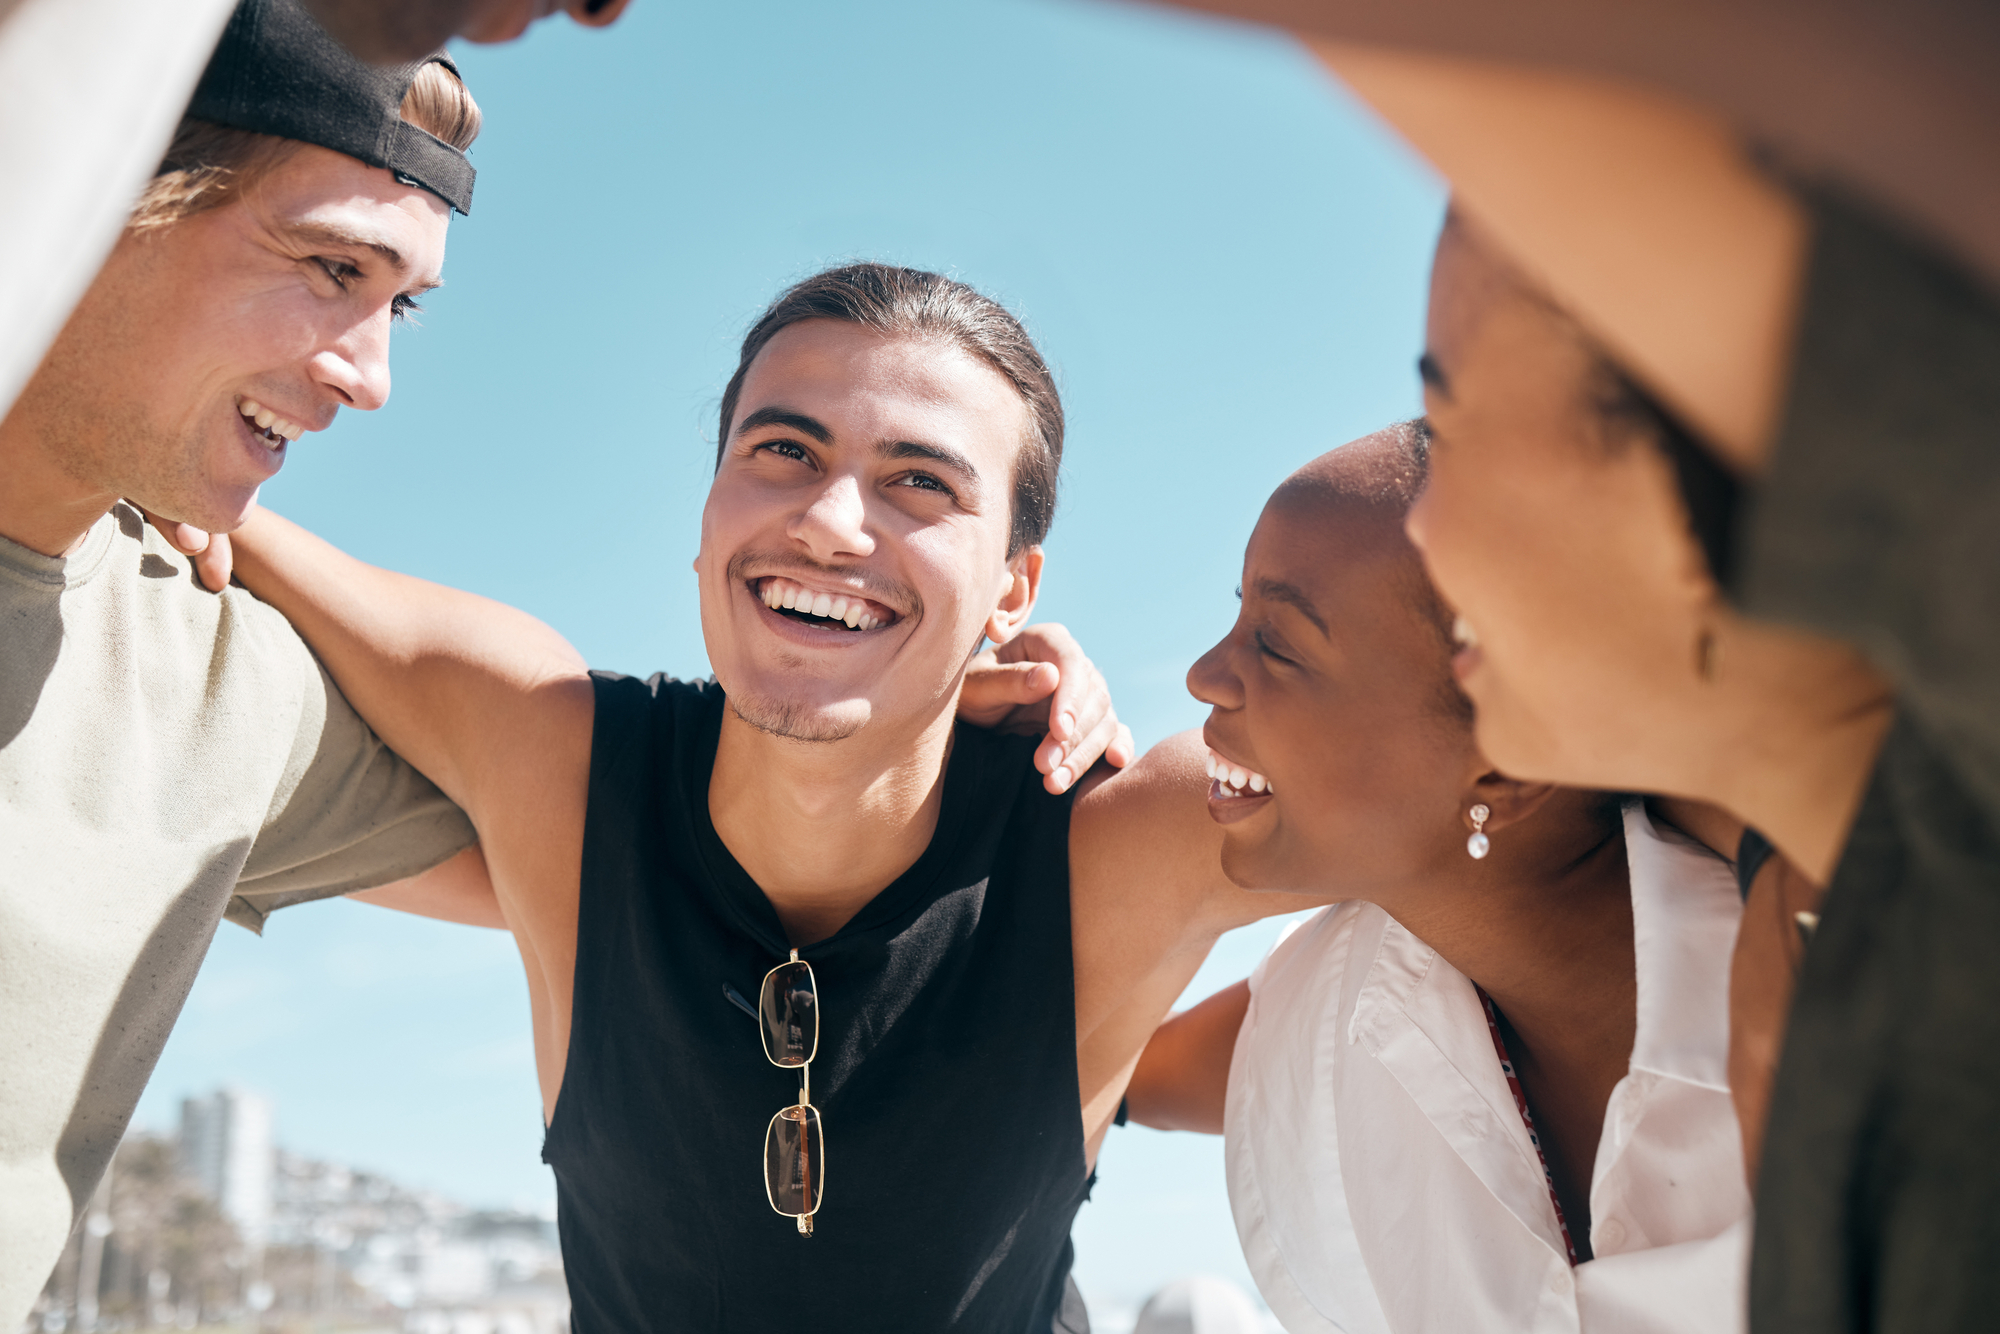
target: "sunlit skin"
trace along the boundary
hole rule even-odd
[[[628,0],[306,0],[307,6],[334,37],[365,60],[386,65],[419,59],[443,46],[453,36],[483,43],[506,42],[519,37],[534,23],[558,13],[566,13],[582,26],[603,27],[615,21],[628,6]]]
[[[1506,771],[1549,781],[1683,796],[1716,803],[1762,829],[1797,866],[1822,884],[1830,873],[1889,717],[1888,689],[1853,651],[1832,641],[1747,620],[1728,607],[1705,566],[1664,453],[1638,434],[1614,435],[1593,408],[1592,347],[1573,323],[1529,288],[1464,216],[1455,214],[1439,243],[1431,294],[1424,400],[1435,434],[1429,483],[1408,517],[1408,529],[1437,585],[1477,640],[1453,660],[1461,683],[1477,705],[1480,745]]]
[[[1585,408],[1592,357],[1578,330],[1518,283],[1472,239],[1471,225],[1455,218],[1439,242],[1432,287],[1425,400],[1434,433],[1430,479],[1407,524],[1440,591],[1477,631],[1478,648],[1462,650],[1454,661],[1461,683],[1477,704],[1480,744],[1509,773],[1607,788],[1628,780],[1651,726],[1631,713],[1699,686],[1695,656],[1703,620],[1718,601],[1686,525],[1665,455],[1635,440],[1607,441]],[[1579,690],[1580,683],[1620,682],[1618,690]]]
[[[954,346],[883,336],[850,323],[812,319],[781,330],[751,365],[704,510],[702,553],[697,562],[703,620],[718,676],[741,711],[760,715],[782,697],[799,733],[843,737],[870,725],[894,732],[937,710],[983,636],[1005,643],[1038,589],[1042,555],[1036,547],[1008,556],[1006,537],[1014,459],[1032,427],[1026,409],[1008,382],[989,365]],[[808,626],[767,607],[754,591],[770,576],[787,576],[807,586],[865,598],[890,624],[866,632]],[[964,570],[993,570],[977,587],[965,587]],[[882,716],[885,700],[896,700],[894,715]]]
[[[1458,204],[1478,218],[1514,261],[1745,476],[1762,469],[1779,417],[1809,233],[1805,210],[1752,156],[1738,132],[1717,112],[1644,86],[1536,67],[1321,42],[1315,52],[1450,180]]]
[[[342,407],[373,411],[389,399],[390,326],[415,298],[441,280],[449,207],[426,190],[399,184],[389,172],[322,148],[301,144],[241,199],[158,229],[126,233],[0,429],[0,468],[9,480],[0,497],[0,533],[49,556],[69,550],[118,497],[129,499],[166,519],[224,532],[241,523],[262,484],[281,468],[290,446],[265,443],[237,408],[246,397],[314,432],[329,427]]]
[[[849,324],[815,320],[783,329],[750,364],[703,518],[697,574],[708,657],[729,698],[706,798],[717,832],[801,949],[827,938],[916,861],[934,834],[963,675],[982,639],[1018,642],[1041,578],[1038,550],[1010,551],[1012,472],[1030,422],[1018,393],[984,362],[936,341],[883,336]],[[403,907],[429,901],[440,915],[506,924],[523,954],[545,1111],[554,1114],[567,1057],[596,696],[580,656],[545,624],[486,600],[364,565],[262,511],[235,536],[242,580],[293,621],[376,732],[468,811],[482,846],[393,890]],[[1219,872],[1220,832],[1207,816],[1198,745],[1187,735],[1163,742],[1119,775],[1079,783],[1070,819],[1070,895],[1079,1096],[1086,1156],[1094,1156],[1144,1043],[1223,930],[1303,905],[1293,895],[1241,892]],[[773,578],[864,600],[874,628],[830,628],[773,610],[760,594]]]
[[[1754,1165],[1794,967],[1795,941],[1772,925],[1814,905],[1802,886],[1828,883],[1892,712],[1888,687],[1852,649],[1835,641],[1742,618],[1722,598],[1695,543],[1665,454],[1641,436],[1612,437],[1592,407],[1594,354],[1578,328],[1526,284],[1471,222],[1456,213],[1440,241],[1433,277],[1425,372],[1427,413],[1435,431],[1429,484],[1408,517],[1408,532],[1474,641],[1457,653],[1453,669],[1476,704],[1480,745],[1506,770],[1551,781],[1662,793],[1709,803],[1736,817],[1714,823],[1682,818],[1683,828],[1733,858],[1743,822],[1758,827],[1780,851],[1753,889],[1733,966],[1731,1075],[1749,1164]]]
[[[1268,503],[1246,551],[1238,623],[1189,673],[1189,690],[1212,708],[1203,737],[1217,753],[1270,779],[1266,797],[1210,799],[1222,820],[1224,872],[1247,889],[1293,889],[1332,901],[1363,899],[1377,904],[1489,992],[1502,1014],[1572,1228],[1587,1226],[1589,1185],[1609,1092],[1626,1072],[1636,1023],[1630,894],[1616,807],[1602,794],[1521,782],[1498,774],[1481,754],[1449,680],[1448,643],[1415,554],[1402,533],[1400,502],[1371,499],[1370,474],[1394,449],[1377,436],[1346,446],[1294,475]],[[1227,1057],[1248,996],[1237,987],[1162,1027],[1131,1086],[1134,1115],[1149,1124],[1218,1131]],[[1472,804],[1488,805],[1492,853],[1482,861],[1466,855]]]
[[[1878,200],[2000,282],[2000,175],[1984,168],[2000,158],[2000,107],[1992,80],[1993,8],[1981,1],[1889,7],[1866,0],[1827,0],[1813,4],[1689,4],[1682,0],[1548,0],[1502,7],[1474,0],[1402,0],[1394,5],[1337,0],[1174,0],[1183,5],[1292,29],[1455,184],[1500,184],[1522,223],[1541,231],[1536,268],[1604,276],[1606,258],[1635,257],[1661,271],[1640,281],[1672,294],[1679,259],[1702,247],[1712,233],[1675,231],[1694,187],[1740,195],[1752,186],[1728,178],[1750,165],[1746,146],[1755,145]],[[1662,162],[1620,136],[1636,119],[1699,175],[1633,184],[1633,178]],[[1734,126],[1732,165],[1714,150],[1712,125]],[[1762,248],[1774,234],[1744,229],[1737,239]],[[1558,284],[1565,305],[1574,305],[1581,288]]]
[[[983,637],[1004,644],[1024,625],[1038,590],[1043,560],[1038,548],[1007,554],[1012,468],[1031,421],[1012,385],[986,363],[952,345],[885,336],[843,321],[811,320],[787,327],[770,341],[750,367],[704,512],[698,574],[703,628],[713,668],[730,699],[708,800],[719,831],[776,905],[794,939],[804,943],[829,935],[927,845],[934,829],[958,683]],[[774,577],[836,595],[861,596],[882,625],[864,631],[811,625],[766,605],[759,592]],[[813,837],[774,841],[761,835],[773,827],[813,828]],[[796,780],[772,787],[773,764]],[[846,868],[838,883],[828,881],[828,865]]]
[[[561,11],[582,25],[597,27],[606,26],[617,19],[627,7],[629,0],[471,0],[464,7],[458,30],[459,34],[474,42],[489,43],[510,41],[522,35],[531,24]]]
[[[1223,826],[1223,867],[1232,880],[1248,888],[1321,886],[1335,866],[1342,896],[1383,900],[1465,862],[1463,813],[1488,766],[1462,720],[1450,714],[1443,631],[1411,606],[1425,591],[1411,551],[1394,530],[1401,516],[1343,504],[1339,522],[1328,522],[1325,491],[1295,479],[1271,498],[1250,540],[1243,568],[1240,614],[1229,635],[1199,659],[1187,675],[1190,692],[1212,707],[1202,735],[1213,751],[1270,779],[1272,791],[1261,796],[1213,799],[1210,808],[1231,821]]]

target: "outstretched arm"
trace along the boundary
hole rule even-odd
[[[481,824],[482,807],[505,804],[522,759],[552,759],[546,745],[567,739],[557,752],[575,751],[579,734],[587,764],[591,692],[584,661],[558,634],[529,615],[484,598],[365,564],[267,510],[258,509],[230,538],[235,573],[253,593],[282,612],[323,661],[351,703],[390,746],[419,768]]]
[[[418,876],[347,895],[351,899],[442,921],[507,930],[480,846],[474,845]]]
[[[1247,979],[1212,995],[1189,1010],[1170,1015],[1155,1032],[1141,1056],[1125,1094],[1130,1121],[1157,1129],[1222,1134],[1227,1086],[1234,1047],[1251,998]]]
[[[1129,764],[1137,752],[1131,731],[1116,717],[1106,680],[1066,628],[1056,623],[1029,625],[1007,644],[979,653],[970,664],[960,696],[959,716],[977,725],[1044,737],[1033,758],[1051,793],[1066,792],[1101,760],[1116,768]],[[213,591],[227,586],[233,574],[234,543],[230,534],[211,534],[194,526],[149,517],[164,537],[192,560],[204,584]],[[253,543],[263,539],[255,529],[248,536]]]
[[[501,919],[512,930],[527,970],[544,1107],[552,1111],[564,1069],[575,951],[575,926],[594,711],[593,690],[581,658],[555,632],[526,614],[479,597],[366,565],[269,512],[259,510],[231,537],[235,568],[244,585],[287,617],[320,658],[355,708],[390,746],[435,781],[473,820]],[[442,901],[471,914],[462,884]],[[439,892],[420,884],[403,886],[403,897]]]

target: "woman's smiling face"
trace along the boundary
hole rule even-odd
[[[1492,761],[1516,777],[1608,789],[1661,790],[1654,757],[1700,706],[1697,643],[1718,597],[1661,448],[1607,418],[1600,407],[1602,359],[1577,327],[1528,287],[1485,238],[1455,215],[1440,241],[1433,276],[1425,374],[1427,414],[1433,431],[1430,474],[1407,524],[1437,588],[1460,614],[1464,645],[1455,664],[1459,681],[1478,707],[1478,742]]]
[[[1189,690],[1213,708],[1203,735],[1221,765],[1255,776],[1234,796],[1227,776],[1212,789],[1211,812],[1225,827],[1223,870],[1242,886],[1393,900],[1395,887],[1465,854],[1464,796],[1488,767],[1473,743],[1466,706],[1450,682],[1448,637],[1416,553],[1402,533],[1403,510],[1417,470],[1411,448],[1395,427],[1329,454],[1287,480],[1267,505],[1247,548],[1237,624],[1189,672]]]

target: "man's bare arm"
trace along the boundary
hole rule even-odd
[[[976,654],[968,669],[959,700],[959,717],[976,725],[1044,737],[1033,759],[1051,793],[1066,791],[1102,758],[1115,768],[1128,764],[1137,752],[1130,729],[1118,720],[1105,679],[1066,628],[1058,624],[1042,623],[1027,626],[1004,645]],[[205,587],[218,590],[229,584],[233,571],[233,546],[230,534],[211,534],[194,526],[147,516],[171,545],[192,560]]]
[[[318,655],[352,704],[390,746],[434,780],[474,821],[501,915],[516,937],[528,975],[538,1069],[546,1111],[552,1113],[564,1070],[575,951],[575,928],[594,712],[593,690],[582,660],[555,632],[528,615],[483,598],[365,565],[279,517],[259,510],[232,537],[235,569],[251,591],[283,612]]]
[[[475,844],[418,876],[346,895],[351,899],[416,915],[460,924],[508,930],[479,845]]]
[[[1141,1056],[1125,1094],[1130,1121],[1157,1129],[1222,1134],[1228,1079],[1237,1038],[1250,1001],[1247,979],[1216,993],[1189,1010],[1171,1015],[1155,1032]]]
[[[320,657],[349,700],[389,746],[419,768],[480,822],[483,788],[513,771],[517,760],[550,758],[546,747],[561,738],[587,762],[591,693],[585,663],[559,635],[533,617],[494,601],[365,564],[271,512],[259,509],[231,536],[236,574],[252,592],[281,611]]]

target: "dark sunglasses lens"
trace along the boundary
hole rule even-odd
[[[765,1149],[765,1168],[768,1197],[775,1210],[789,1216],[809,1215],[819,1210],[823,1189],[824,1167],[823,1135],[818,1110],[809,1106],[783,1108],[770,1122]]]
[[[814,1058],[818,1036],[816,993],[812,970],[806,962],[798,961],[784,964],[771,971],[764,980],[759,1010],[764,1044],[768,1058],[778,1065],[788,1067],[802,1066]]]

